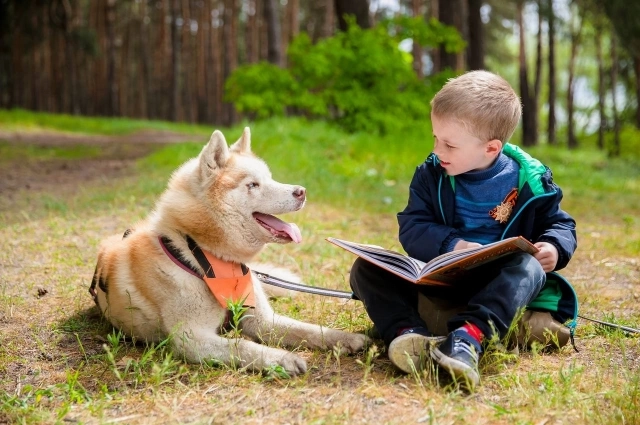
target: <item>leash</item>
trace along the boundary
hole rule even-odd
[[[605,326],[622,330],[626,332],[632,333],[636,333],[640,334],[640,330],[626,326],[598,320],[590,318],[580,315],[578,315],[578,317],[586,320],[589,321]]]
[[[327,296],[346,299],[357,299],[351,292],[315,287],[303,284],[288,281],[259,271],[253,270],[253,271],[261,282],[289,290],[308,293],[316,295]],[[630,327],[594,319],[580,315],[577,316],[580,318],[605,326],[622,330],[626,332],[640,334],[640,330]]]
[[[315,287],[289,281],[252,269],[260,281],[267,284],[285,289],[308,293],[317,295],[348,299],[355,299],[351,292]]]

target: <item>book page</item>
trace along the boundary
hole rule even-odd
[[[327,238],[328,241],[349,251],[364,259],[369,261],[396,274],[400,273],[403,277],[408,278],[413,281],[416,280],[420,271],[425,265],[425,263],[402,254],[398,252],[386,249],[378,246],[362,244],[334,238]]]
[[[513,253],[518,252],[525,252],[533,254],[539,250],[527,240],[521,237],[513,237],[479,247],[457,251],[461,254],[459,255],[438,257],[423,268],[420,276],[426,282],[433,280],[445,282],[452,282],[465,275],[469,270]]]

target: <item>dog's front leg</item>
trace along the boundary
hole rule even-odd
[[[255,371],[259,371],[270,366],[281,366],[291,375],[305,373],[307,369],[306,361],[294,353],[285,350],[269,347],[244,339],[234,339],[222,337],[210,329],[204,330],[183,329],[174,333],[173,344],[178,353],[191,363],[199,363],[214,360],[229,366],[245,368]]]
[[[254,315],[246,318],[242,323],[243,333],[253,338],[271,345],[294,347],[302,346],[313,349],[327,349],[339,346],[343,352],[352,353],[362,350],[369,339],[364,335],[346,332],[339,330],[299,321],[274,313],[270,308],[266,311],[260,312],[258,305]]]

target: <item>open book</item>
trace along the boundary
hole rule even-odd
[[[435,285],[447,285],[463,277],[477,267],[516,252],[525,252],[533,254],[539,250],[525,238],[517,236],[479,247],[452,251],[441,255],[426,263],[401,253],[373,245],[367,245],[329,237],[328,241],[398,276],[416,284]]]

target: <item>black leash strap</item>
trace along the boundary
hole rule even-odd
[[[261,282],[289,290],[308,293],[318,295],[349,299],[356,299],[351,292],[315,287],[285,280],[268,274],[253,270],[253,271]],[[636,333],[640,334],[640,330],[638,329],[594,319],[580,315],[578,317],[588,321],[597,323],[601,325],[623,330],[624,332]]]
[[[353,297],[351,292],[342,291],[316,287],[292,282],[264,273],[251,269],[257,275],[258,279],[264,283],[286,289],[291,290],[325,296],[335,297],[339,298],[352,299]]]
[[[580,318],[606,326],[614,328],[623,330],[623,331],[632,333],[636,333],[640,334],[640,330],[633,328],[625,326],[607,322],[602,321],[590,318],[580,315],[577,316],[580,317]]]

